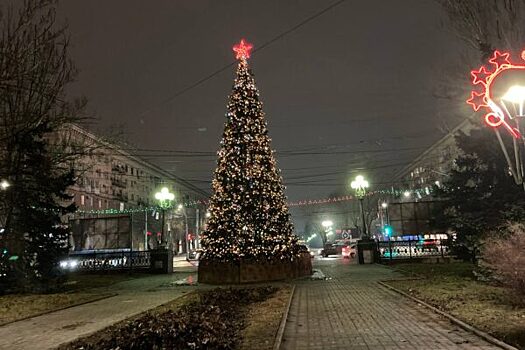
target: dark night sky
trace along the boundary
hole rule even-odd
[[[384,168],[389,164],[403,164],[412,159],[443,134],[439,128],[445,121],[452,127],[461,121],[458,106],[433,98],[434,85],[443,75],[445,67],[457,60],[459,44],[451,32],[440,25],[445,19],[441,9],[431,0],[348,0],[255,54],[250,61],[263,100],[274,148],[288,188],[287,194],[291,200],[325,197],[336,191],[348,191],[348,180],[359,171],[367,175],[375,188],[386,182],[395,168]],[[170,99],[174,94],[233,61],[232,47],[242,36],[257,47],[334,2],[310,0],[224,1],[63,0],[59,12],[69,20],[73,44],[72,54],[81,74],[70,92],[88,97],[90,110],[100,121],[96,128],[102,129],[115,124],[124,124],[128,139],[140,148],[150,149],[216,152],[222,133],[227,100],[235,74],[235,67],[231,67],[199,86],[174,99]],[[161,152],[149,152],[148,159],[208,190],[215,161],[215,156],[186,158],[171,156],[156,157]],[[293,155],[289,151],[300,151],[307,154]]]

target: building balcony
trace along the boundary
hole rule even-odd
[[[112,185],[116,187],[126,188],[127,187],[126,183],[122,180],[118,179],[112,179],[111,182]]]

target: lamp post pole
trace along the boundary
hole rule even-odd
[[[367,234],[367,229],[366,225],[364,209],[363,204],[363,197],[360,197],[359,200],[361,214],[362,220],[362,224],[363,234],[365,237],[369,234]]]
[[[366,190],[369,186],[368,180],[367,182],[362,175],[357,175],[355,180],[351,182],[351,188],[355,190],[356,196],[359,200],[361,215],[362,220],[362,224],[363,236],[367,237],[368,236],[366,224],[365,217],[363,202],[364,197],[366,194]]]
[[[177,208],[177,210],[181,212],[184,218],[185,228],[185,242],[186,254],[186,258],[189,259],[189,234],[189,230],[187,212],[186,214],[185,207],[181,204],[179,204]]]
[[[382,227],[386,226],[384,225],[389,225],[388,208],[388,204],[387,202],[386,202],[381,203],[382,212],[381,210]]]

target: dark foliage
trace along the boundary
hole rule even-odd
[[[277,290],[272,287],[260,287],[262,288],[239,289],[216,289],[200,293],[199,300],[183,306],[179,309],[166,311],[161,313],[149,312],[138,318],[119,324],[86,339],[82,339],[60,348],[63,350],[80,349],[87,350],[109,349],[130,350],[169,349],[177,350],[200,349],[220,350],[234,349],[240,340],[239,333],[244,327],[244,316],[242,309],[251,303],[264,301]]]
[[[444,202],[444,209],[436,213],[437,224],[441,227],[448,227],[457,233],[457,239],[454,248],[461,258],[475,260],[478,252],[480,239],[486,234],[499,234],[507,221],[515,221],[519,222],[525,219],[525,195],[522,188],[516,184],[508,171],[508,167],[494,132],[488,129],[473,129],[469,135],[460,132],[456,137],[456,143],[462,154],[455,159],[455,166],[441,188],[436,188],[436,196]]]

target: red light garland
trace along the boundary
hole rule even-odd
[[[494,83],[502,72],[514,70],[515,71],[521,71],[525,70],[525,64],[511,63],[509,59],[510,55],[509,53],[496,50],[489,61],[495,68],[493,71],[488,69],[482,65],[479,69],[471,71],[472,83],[475,87],[481,86],[483,91],[472,91],[470,97],[466,102],[476,111],[485,108],[487,112],[484,118],[486,124],[494,128],[504,126],[511,135],[516,138],[521,138],[521,135],[517,128],[512,126],[506,121],[506,117],[513,120],[513,116],[509,114],[506,108],[500,108],[493,95],[491,90]],[[521,59],[525,60],[525,50],[521,55]]]

